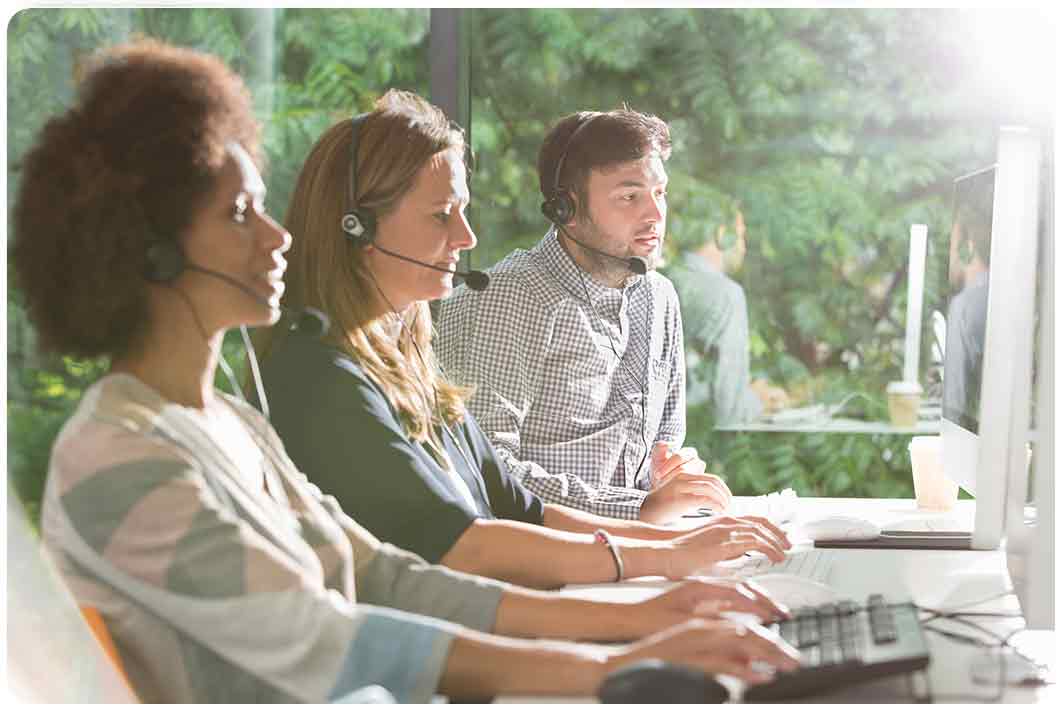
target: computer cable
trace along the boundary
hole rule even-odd
[[[1038,668],[1043,668],[1040,664],[1019,651],[1012,644],[1013,637],[1026,630],[1024,626],[1002,636],[968,619],[977,617],[986,618],[1020,618],[1020,615],[1006,612],[977,612],[943,611],[919,607],[917,608],[934,614],[920,621],[923,630],[934,633],[950,640],[972,645],[978,648],[998,651],[998,677],[995,694],[987,697],[965,693],[933,693],[931,689],[931,681],[926,677],[928,689],[927,702],[942,699],[954,701],[972,701],[988,703],[997,703],[1003,698],[1008,683],[1007,679],[1006,650],[1011,649],[1019,657]],[[977,637],[931,625],[927,623],[942,618],[987,634],[993,640],[985,640]],[[1014,592],[1005,592],[990,598],[967,603],[959,606],[972,606],[1009,595]]]
[[[640,399],[641,407],[641,439],[643,444],[644,452],[633,477],[633,487],[637,488],[637,482],[640,477],[643,466],[651,451],[647,442],[647,408],[648,386],[647,382],[641,382],[639,386],[641,393]],[[605,331],[611,351],[616,358],[619,366],[623,373],[636,383],[639,379],[629,368],[625,360],[618,353],[611,335]],[[586,275],[581,267],[576,267],[579,273],[581,285],[585,295],[586,303],[603,329],[604,327],[603,320],[592,301],[585,279]],[[646,309],[646,335],[651,342],[651,329],[650,310]],[[565,228],[557,223],[557,227],[566,237],[570,238]],[[651,360],[651,347],[649,344],[646,356]]]

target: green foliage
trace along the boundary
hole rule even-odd
[[[281,220],[301,163],[315,139],[331,124],[368,108],[389,87],[407,88],[427,96],[427,9],[355,10],[139,9],[26,9],[14,16],[8,26],[8,204],[12,203],[18,190],[18,162],[47,120],[71,103],[85,62],[95,49],[144,35],[218,54],[248,81],[263,123],[271,215]],[[51,445],[86,387],[106,370],[106,361],[78,362],[65,357],[41,358],[36,354],[33,333],[22,308],[17,288],[8,291],[8,474],[33,519],[38,511]],[[244,379],[245,355],[238,331],[231,331],[223,341],[223,352],[240,382]],[[228,379],[219,372],[216,383],[224,391],[233,392]]]
[[[671,231],[682,243],[695,243],[722,197],[739,199],[748,225],[749,255],[739,278],[750,305],[752,375],[768,377],[802,400],[835,401],[852,390],[865,392],[869,417],[883,417],[883,385],[900,374],[905,307],[907,237],[910,222],[929,224],[930,243],[924,319],[943,297],[950,180],[992,161],[995,129],[1002,121],[1039,123],[1042,117],[1002,113],[1011,103],[989,94],[975,79],[975,55],[963,9],[657,9],[645,10],[536,8],[470,10],[472,142],[477,155],[471,216],[480,244],[473,257],[480,268],[538,240],[545,230],[535,165],[541,139],[558,117],[577,110],[608,109],[623,105],[660,115],[671,124],[674,154],[670,162]],[[84,62],[95,48],[143,34],[214,52],[246,76],[265,127],[270,212],[281,220],[298,170],[312,143],[329,125],[368,108],[387,87],[407,88],[428,96],[428,9],[97,9],[23,9],[7,26],[9,204],[18,189],[17,162],[48,118],[70,103]],[[735,491],[756,494],[787,484],[804,494],[909,496],[903,439],[832,435],[716,434],[708,416],[690,411],[689,440],[725,468]],[[37,360],[16,291],[9,291],[9,469],[26,498],[37,499],[51,439],[101,364],[78,371],[69,360]],[[224,346],[228,359],[242,369],[242,345],[230,334]],[[923,362],[932,338],[925,332]]]
[[[515,247],[533,243],[547,228],[536,207],[540,200],[535,163],[540,140],[559,116],[579,110],[606,110],[623,104],[662,116],[671,126],[674,151],[668,166],[670,258],[676,246],[697,247],[712,230],[719,193],[739,200],[748,226],[749,254],[739,279],[749,304],[752,374],[785,386],[797,402],[836,402],[851,391],[863,392],[862,413],[872,419],[885,419],[884,386],[901,375],[909,225],[927,223],[931,242],[927,274],[922,360],[929,368],[929,313],[942,302],[951,179],[992,161],[996,128],[1008,119],[1041,125],[1049,116],[1003,114],[1005,102],[989,94],[976,76],[978,47],[969,41],[966,11],[905,9],[814,10],[669,8],[650,10],[487,10],[473,13],[473,141],[483,167],[475,174],[473,222],[480,236],[477,265],[491,264]],[[707,414],[690,410],[688,440],[721,464],[737,492],[760,493],[788,484],[804,493],[842,495],[908,495],[909,468],[903,437],[717,433]]]

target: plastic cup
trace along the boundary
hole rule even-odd
[[[911,462],[914,488],[917,505],[921,509],[931,511],[948,511],[954,508],[958,495],[958,484],[944,474],[942,460],[942,442],[940,436],[914,436],[908,446]]]
[[[893,425],[900,427],[913,427],[917,425],[922,392],[921,386],[915,382],[901,381],[892,381],[886,388],[888,402],[889,416]]]

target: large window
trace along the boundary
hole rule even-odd
[[[672,9],[648,10],[475,10],[470,21],[472,136],[477,151],[473,219],[479,238],[476,266],[491,265],[514,248],[532,246],[548,228],[540,213],[536,158],[544,134],[559,117],[580,110],[607,110],[625,105],[665,118],[673,132],[667,257],[671,265],[707,237],[728,205],[738,204],[747,226],[747,254],[742,268],[728,274],[743,287],[748,307],[751,375],[784,387],[794,406],[846,402],[844,414],[870,421],[887,421],[885,386],[902,375],[910,224],[927,224],[930,234],[920,378],[928,400],[938,402],[940,392],[932,355],[928,314],[938,303],[945,274],[951,188],[954,177],[993,162],[997,128],[1017,122],[1043,129],[1052,145],[1053,42],[1043,17],[1011,12],[988,15],[966,10],[868,10]],[[786,486],[814,495],[912,496],[906,435],[766,434],[726,433],[715,429],[711,405],[693,400],[689,410],[689,442],[719,464],[736,493],[762,493]]]
[[[83,64],[94,50],[138,36],[154,37],[217,54],[235,68],[249,83],[264,130],[269,211],[281,220],[298,170],[311,145],[326,128],[357,111],[368,110],[386,88],[397,87],[428,95],[429,10],[181,9],[27,9],[12,18],[7,32],[7,82],[8,204],[12,203],[18,188],[18,163],[45,121],[71,102]],[[88,383],[98,376],[106,363],[41,356],[35,349],[33,332],[24,315],[17,289],[9,285],[7,296],[8,341],[7,460],[9,480],[34,513],[41,494],[51,443]],[[225,342],[226,357],[236,366],[243,359],[238,335]]]
[[[855,411],[871,420],[885,418],[884,385],[901,375],[909,225],[922,222],[930,228],[925,313],[941,298],[949,196],[953,177],[991,162],[998,125],[1019,122],[1043,129],[1051,146],[1055,81],[1050,73],[1031,86],[1027,80],[1055,67],[1043,19],[1013,11],[987,16],[964,10],[667,9],[646,10],[58,9],[24,9],[9,22],[7,40],[8,204],[18,191],[18,161],[46,119],[70,103],[84,59],[97,48],[142,34],[217,53],[248,79],[265,126],[270,212],[282,218],[295,175],[312,142],[332,123],[365,109],[388,87],[412,89],[446,107],[469,128],[476,154],[471,215],[480,244],[473,256],[476,267],[492,265],[514,248],[532,246],[546,231],[534,163],[547,128],[568,112],[629,106],[667,119],[673,134],[667,264],[711,229],[723,204],[738,204],[747,226],[747,254],[743,268],[730,274],[747,295],[751,373],[786,388],[794,404],[836,401],[857,392]],[[804,494],[912,496],[905,437],[894,435],[768,435],[719,432],[705,404],[690,407],[688,442],[721,467],[737,493],[760,493],[791,485]],[[31,506],[39,499],[53,437],[103,363],[40,356],[15,288],[8,288],[8,476]],[[937,396],[926,319],[921,377],[929,396]],[[225,343],[230,361],[242,360],[236,339]]]

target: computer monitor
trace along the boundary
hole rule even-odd
[[[955,180],[948,275],[951,295],[947,305],[941,432],[945,473],[977,499],[971,544],[972,549],[992,549],[998,547],[1004,532],[1010,472],[1026,468],[1031,393],[1030,388],[1038,234],[1039,141],[1025,128],[1000,129],[996,164]]]
[[[1055,629],[1055,537],[1054,392],[1054,271],[1055,251],[1053,237],[1052,170],[1049,170],[1043,192],[1044,207],[1041,232],[1038,310],[1039,345],[1036,357],[1034,427],[1030,467],[1019,465],[1010,472],[1005,534],[1008,570],[1028,629]]]

